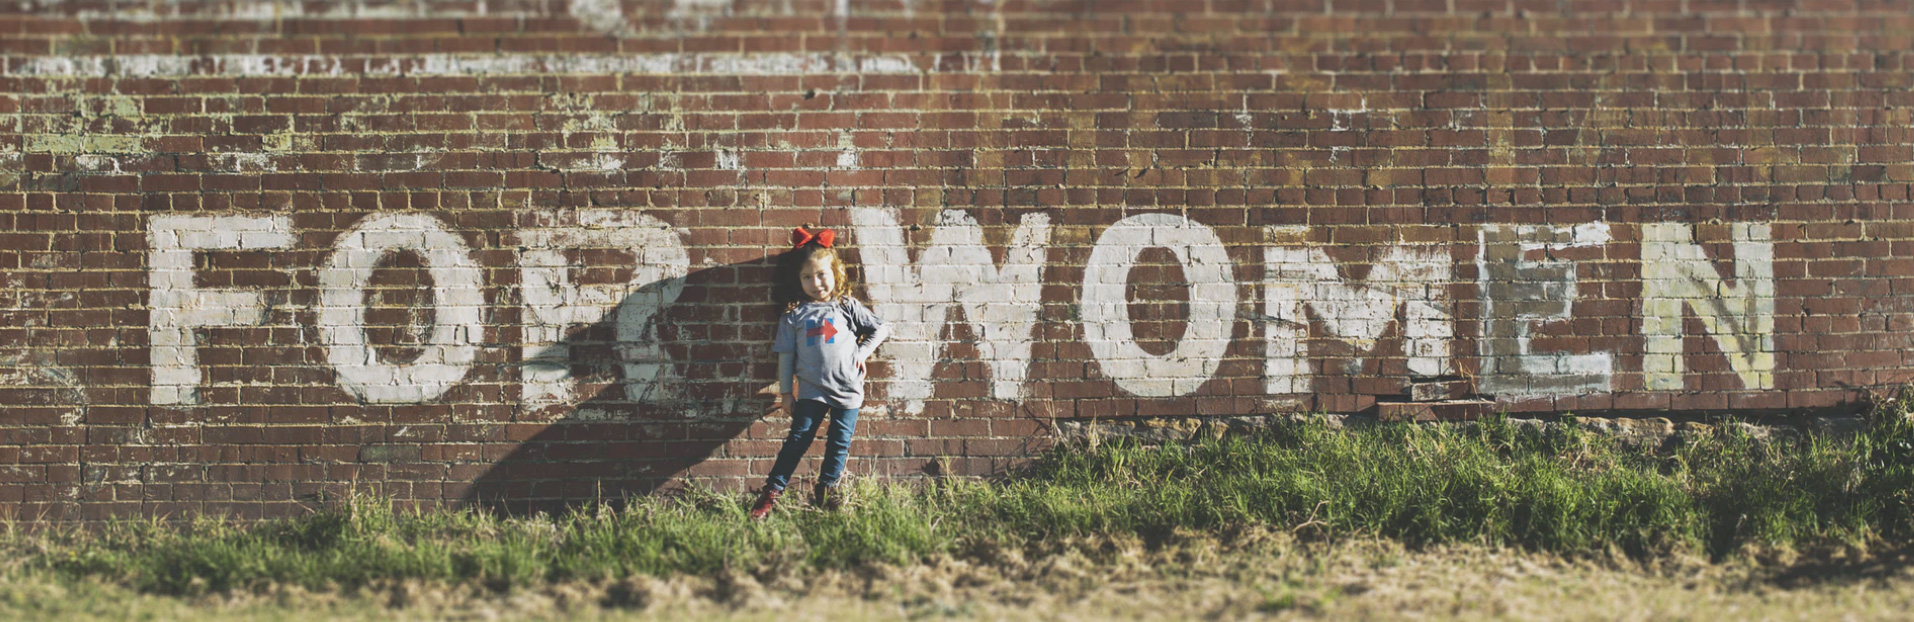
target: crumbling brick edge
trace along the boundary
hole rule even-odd
[[[1619,437],[1628,445],[1658,447],[1728,431],[1742,433],[1760,440],[1797,440],[1809,434],[1826,437],[1843,437],[1859,434],[1868,428],[1866,415],[1853,409],[1836,412],[1805,414],[1744,416],[1703,413],[1659,413],[1653,416],[1578,416],[1566,413],[1556,416],[1510,415],[1505,419],[1512,427],[1546,431],[1559,425],[1596,433]],[[1059,421],[1055,423],[1056,440],[1060,446],[1084,446],[1120,439],[1151,445],[1180,443],[1212,438],[1254,434],[1285,425],[1316,422],[1332,429],[1350,429],[1381,425],[1445,425],[1469,428],[1481,424],[1477,421],[1390,422],[1368,414],[1283,413],[1263,415],[1200,417],[1165,417]]]

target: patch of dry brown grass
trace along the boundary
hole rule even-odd
[[[0,589],[0,618],[233,620],[238,619],[493,620],[881,620],[1406,619],[1641,620],[1743,618],[1774,619],[1903,619],[1914,606],[1914,568],[1905,557],[1846,549],[1750,551],[1730,563],[1680,555],[1643,559],[1620,554],[1568,557],[1501,546],[1450,544],[1415,549],[1387,539],[1299,540],[1283,530],[1248,530],[1224,536],[1186,533],[1153,547],[1133,538],[1082,538],[1052,544],[1040,552],[1009,548],[906,565],[875,564],[840,570],[761,569],[756,572],[727,571],[708,576],[634,577],[607,581],[576,581],[499,591],[474,583],[392,582],[344,592],[314,592],[291,586],[190,598],[147,596],[109,585],[16,581]]]

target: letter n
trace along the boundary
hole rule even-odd
[[[1735,223],[1729,226],[1734,250],[1734,285],[1724,281],[1702,246],[1693,241],[1693,227],[1685,223],[1654,223],[1642,225],[1641,255],[1643,276],[1642,318],[1645,343],[1644,372],[1646,387],[1651,390],[1683,390],[1683,307],[1690,309],[1719,346],[1746,389],[1769,389],[1774,387],[1774,300],[1773,247],[1768,223]]]

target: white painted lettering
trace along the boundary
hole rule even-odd
[[[327,264],[319,271],[320,298],[317,310],[319,335],[342,387],[371,404],[422,403],[435,399],[461,380],[473,362],[483,332],[482,272],[468,254],[465,243],[429,216],[418,214],[373,216],[340,237]],[[386,253],[403,250],[417,251],[433,280],[434,323],[421,354],[411,362],[399,364],[384,363],[366,337],[364,294],[378,262]]]
[[[1770,226],[1763,223],[1735,223],[1730,226],[1735,255],[1734,260],[1735,285],[1727,284],[1719,275],[1702,247],[1693,242],[1693,228],[1687,223],[1652,223],[1643,225],[1641,253],[1643,276],[1642,316],[1645,339],[1644,373],[1647,388],[1654,390],[1683,390],[1683,307],[1690,308],[1716,342],[1746,389],[1769,389],[1774,387],[1774,309],[1775,287]]]
[[[1238,298],[1237,286],[1231,273],[1233,266],[1219,237],[1208,227],[1173,214],[1151,213],[1128,217],[1112,225],[1098,238],[1086,265],[1081,304],[1081,317],[1086,340],[1105,375],[1131,394],[1149,397],[1192,395],[1215,373],[1230,340]],[[1129,274],[1140,252],[1151,247],[1167,248],[1176,255],[1190,289],[1187,329],[1174,350],[1161,356],[1151,355],[1136,342],[1131,329],[1126,290]]]
[[[920,412],[933,387],[930,376],[944,346],[940,336],[952,307],[961,304],[967,320],[981,332],[975,346],[990,369],[992,397],[1009,400],[1020,398],[1031,355],[1032,335],[1041,305],[1041,275],[1051,228],[1047,214],[1025,214],[1013,236],[1000,268],[983,242],[983,228],[963,211],[943,211],[918,261],[913,264],[897,216],[894,211],[871,208],[853,208],[851,214],[865,267],[867,290],[879,315],[896,321],[893,336],[882,349],[892,360],[891,398],[903,402],[905,412]]]
[[[521,286],[527,313],[522,351],[522,401],[532,407],[564,403],[573,399],[570,348],[563,337],[571,327],[599,322],[615,310],[617,352],[622,363],[627,401],[643,401],[650,398],[670,360],[659,344],[650,319],[682,293],[690,259],[677,231],[659,219],[641,213],[613,210],[584,210],[560,223],[558,216],[545,217],[549,224],[521,232],[520,241],[528,248],[520,254]],[[625,283],[574,283],[571,278],[573,263],[567,250],[610,249],[634,254],[633,276]]]
[[[1484,394],[1518,396],[1578,394],[1610,390],[1612,369],[1610,352],[1575,354],[1560,352],[1534,352],[1530,337],[1536,323],[1569,318],[1577,291],[1575,262],[1554,258],[1551,253],[1569,248],[1599,246],[1611,241],[1606,223],[1591,223],[1577,226],[1521,225],[1485,225],[1479,230],[1478,283],[1480,288],[1482,332],[1479,341],[1483,364],[1477,385]]]
[[[1266,331],[1266,384],[1269,394],[1312,393],[1314,372],[1309,364],[1309,308],[1320,321],[1327,336],[1346,342],[1363,351],[1370,351],[1401,308],[1403,319],[1401,330],[1410,375],[1428,377],[1447,374],[1450,363],[1449,342],[1455,333],[1444,287],[1452,276],[1449,255],[1439,248],[1388,247],[1377,258],[1366,280],[1352,283],[1339,277],[1336,264],[1323,249],[1292,246],[1273,246],[1265,249],[1266,279],[1265,293]],[[1272,231],[1269,238],[1295,237],[1287,231]]]
[[[205,327],[260,325],[265,321],[266,308],[261,293],[234,289],[201,289],[194,285],[194,253],[198,250],[250,250],[289,247],[293,242],[290,217],[164,215],[151,217],[148,222],[150,307],[149,328],[151,371],[150,403],[157,405],[186,405],[199,403],[198,387],[201,383],[195,329]]]

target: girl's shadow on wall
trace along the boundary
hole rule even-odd
[[[644,334],[659,347],[649,355],[659,364],[655,381],[631,383],[625,376],[630,353],[620,353],[616,311],[596,323],[568,330],[557,344],[536,350],[526,360],[563,356],[572,371],[571,398],[551,405],[519,407],[512,424],[503,426],[503,437],[486,445],[506,452],[501,458],[485,452],[492,465],[473,481],[461,500],[467,505],[507,514],[556,512],[594,502],[620,503],[626,498],[651,494],[699,464],[701,475],[749,476],[750,458],[728,459],[714,455],[751,427],[773,403],[766,389],[775,375],[769,349],[777,311],[767,295],[776,256],[697,270],[684,277],[681,293],[654,313]],[[631,292],[625,297],[652,296],[677,284],[659,280]]]

